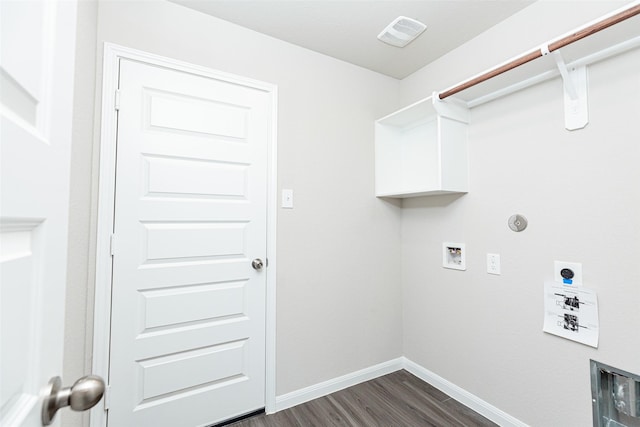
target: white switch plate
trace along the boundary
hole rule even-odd
[[[499,254],[489,254],[488,252],[487,257],[487,273],[497,275],[501,275],[500,256]]]
[[[559,261],[554,261],[554,277],[555,281],[562,283],[564,279],[561,275],[561,271],[566,268],[571,269],[574,273],[574,277],[570,280],[572,280],[572,284],[582,284],[582,264],[580,263]]]
[[[284,208],[289,209],[293,209],[293,190],[291,189],[283,189],[282,192],[282,202],[281,207]]]

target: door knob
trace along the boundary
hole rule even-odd
[[[263,262],[261,259],[257,258],[252,261],[252,267],[256,270],[261,270],[263,267]]]
[[[93,375],[89,375],[79,379],[70,387],[62,388],[61,378],[58,376],[51,378],[47,387],[42,410],[42,424],[46,426],[51,424],[58,409],[68,406],[73,410],[78,411],[84,411],[89,409],[96,405],[101,399],[105,390],[105,383],[101,377]]]

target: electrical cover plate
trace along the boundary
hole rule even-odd
[[[500,275],[501,273],[500,260],[500,255],[498,254],[494,254],[488,253],[487,256],[487,273],[495,275]]]

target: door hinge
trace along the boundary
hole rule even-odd
[[[115,254],[115,234],[111,234],[110,239],[110,252],[111,256],[114,256]]]
[[[110,385],[108,385],[105,387],[104,396],[103,394],[104,406],[104,410],[107,411],[110,409],[111,389]]]
[[[120,110],[120,91],[118,88],[115,93],[115,110],[118,111]]]

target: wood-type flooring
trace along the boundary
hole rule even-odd
[[[443,427],[497,426],[495,424],[450,397],[429,384],[424,382],[406,371],[402,370],[357,385],[291,408],[269,415],[262,414],[228,425],[232,427],[377,427],[420,427],[424,426]]]

